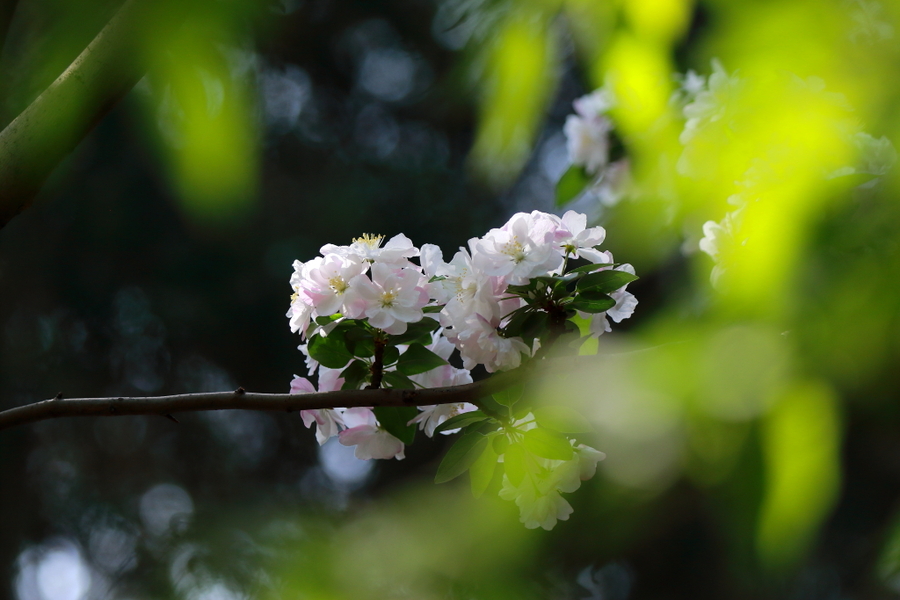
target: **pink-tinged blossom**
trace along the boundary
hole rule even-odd
[[[304,263],[297,260],[293,262],[294,272],[290,279],[290,284],[294,293],[291,298],[291,303],[286,315],[289,319],[289,323],[292,333],[300,332],[304,336],[309,325],[314,310],[311,301],[303,292],[301,285],[303,277]]]
[[[314,409],[300,411],[300,415],[306,427],[310,427],[316,422],[316,438],[320,446],[332,437],[338,435],[343,423],[342,416],[339,409]],[[316,389],[308,379],[295,375],[291,383],[290,394],[316,393]],[[343,379],[339,379],[334,383],[338,385],[343,384]],[[321,389],[318,391],[333,391],[330,389]],[[320,373],[320,388],[323,377]]]
[[[339,442],[344,446],[356,446],[354,454],[358,459],[386,459],[395,458],[399,460],[405,459],[403,442],[385,430],[379,427],[375,416],[371,409],[365,408],[352,408],[344,411],[343,418],[346,429],[339,433]]]
[[[408,422],[410,425],[415,423],[419,424],[419,429],[424,431],[428,437],[433,437],[435,428],[447,420],[460,414],[473,411],[478,410],[477,406],[469,403],[455,403],[430,406],[419,407],[421,413]],[[459,428],[442,431],[441,433],[447,435],[459,432]],[[471,383],[471,377],[469,377],[469,383]]]
[[[482,238],[475,242],[472,259],[475,266],[487,274],[503,277],[508,284],[525,284],[530,278],[546,274],[559,268],[562,264],[563,258],[554,247],[555,228],[546,214],[536,212],[531,214],[517,213],[501,228],[491,230]]]
[[[521,364],[522,354],[530,355],[530,350],[520,337],[503,338],[497,330],[500,320],[488,321],[478,314],[468,316],[462,323],[457,322],[453,328],[445,330],[445,334],[458,349],[463,360],[463,366],[467,369],[471,369],[479,364],[483,364],[488,372],[514,369]]]
[[[344,300],[344,294],[348,290],[350,280],[364,272],[365,266],[360,262],[354,261],[336,254],[330,254],[324,257],[318,257],[306,263],[300,285],[314,307],[318,316],[328,316],[341,310]]]
[[[573,105],[577,114],[568,116],[563,129],[566,137],[569,159],[571,164],[581,166],[591,175],[598,173],[609,161],[609,133],[612,129],[612,122],[605,115],[615,103],[609,91],[601,89],[574,101]]]
[[[590,228],[586,227],[586,215],[569,210],[562,216],[555,237],[556,244],[564,254],[577,258],[582,258],[596,264],[611,262],[608,253],[594,249],[605,240],[606,232],[604,228],[599,226]]]
[[[448,363],[422,373],[410,376],[411,380],[423,388],[432,388],[462,385],[474,382],[468,369],[460,369],[453,366]],[[432,333],[432,342],[424,347],[448,362],[455,348],[451,342],[443,335],[443,330],[439,329]]]
[[[421,274],[413,269],[394,269],[387,265],[376,263],[371,268],[372,280],[362,274],[353,279],[347,292],[346,311],[351,318],[367,318],[370,325],[393,335],[399,335],[406,331],[408,323],[417,322],[424,317],[422,309],[430,301]]]
[[[350,246],[339,246],[328,244],[319,249],[323,255],[334,254],[359,262],[373,263],[377,262],[398,268],[407,267],[413,264],[407,259],[419,255],[419,250],[414,247],[410,239],[403,234],[399,234],[390,239],[385,245],[380,246],[385,236],[365,234],[359,238],[355,238]]]

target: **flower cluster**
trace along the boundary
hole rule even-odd
[[[630,181],[630,171],[628,158],[611,160],[611,135],[613,131],[613,123],[607,113],[617,105],[611,90],[601,88],[572,102],[576,114],[568,115],[563,130],[566,140],[570,168],[563,176],[563,182],[572,184],[561,186],[569,190],[558,189],[557,202],[562,205],[586,190],[593,194],[603,205],[612,206],[623,197]]]
[[[320,256],[306,262],[295,261],[290,283],[294,293],[287,315],[292,332],[300,332],[309,376],[318,375],[317,388],[308,378],[296,376],[290,385],[292,394],[381,387],[414,389],[462,385],[473,381],[470,370],[481,364],[487,372],[513,369],[563,339],[584,341],[610,330],[610,322],[630,317],[638,301],[625,287],[636,278],[630,264],[615,265],[611,254],[598,248],[605,238],[603,227],[587,227],[586,215],[570,211],[561,216],[535,211],[513,215],[506,224],[470,241],[446,263],[439,247],[427,243],[419,249],[402,233],[384,243],[381,236],[365,235],[347,246],[323,245]],[[542,423],[530,413],[531,405],[482,399],[476,404],[463,403],[421,407],[336,408],[300,411],[307,428],[316,423],[316,438],[321,445],[334,436],[345,446],[354,446],[357,458],[403,459],[418,429],[428,435],[464,432],[443,461],[436,480],[446,481],[472,468],[473,484],[489,482],[500,464],[503,468],[500,496],[517,501],[525,526],[549,528],[572,511],[560,493],[575,490],[604,455],[565,436],[571,431]],[[496,449],[486,449],[490,439],[506,440]],[[451,365],[451,359],[461,361],[462,367]]]
[[[534,353],[534,337],[522,336],[513,322],[518,311],[535,305],[534,298],[514,294],[524,286],[543,277],[560,274],[568,259],[580,259],[599,266],[598,271],[614,268],[611,254],[595,248],[605,240],[605,230],[601,227],[586,228],[586,215],[570,211],[561,217],[535,210],[531,213],[516,213],[503,227],[491,230],[483,237],[469,240],[468,249],[462,247],[449,262],[444,262],[440,249],[432,245],[422,246],[422,262],[425,272],[436,280],[435,296],[444,306],[439,316],[444,334],[460,352],[464,366],[470,369],[481,363],[490,372],[518,367],[523,357]],[[609,294],[616,300],[612,307],[595,313],[579,312],[579,316],[590,322],[590,330],[596,337],[609,329],[607,316],[617,322],[630,316],[636,305],[636,299],[623,286]],[[630,265],[622,265],[615,268],[633,274]],[[553,299],[549,297],[546,305],[537,307],[547,309]]]

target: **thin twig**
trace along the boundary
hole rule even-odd
[[[0,430],[43,420],[74,416],[170,415],[174,413],[220,410],[295,411],[325,408],[348,407],[405,406],[422,406],[475,401],[520,381],[522,374],[512,370],[472,384],[440,388],[412,390],[408,389],[379,389],[349,390],[304,394],[278,394],[245,392],[242,388],[226,392],[197,393],[150,397],[131,397],[51,399],[10,409],[0,412]]]

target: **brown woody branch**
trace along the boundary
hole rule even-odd
[[[0,430],[43,420],[75,416],[96,416],[152,415],[169,416],[174,413],[220,410],[247,410],[292,412],[303,410],[340,407],[419,406],[465,402],[474,402],[521,380],[522,374],[514,371],[492,376],[488,379],[467,385],[417,390],[399,389],[376,389],[350,390],[305,394],[278,394],[245,392],[242,388],[227,392],[197,393],[151,397],[80,398],[69,399],[56,398],[14,408],[0,412]]]

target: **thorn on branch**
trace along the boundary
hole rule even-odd
[[[245,389],[241,386],[236,389],[234,393],[240,395],[242,395],[246,393]]]
[[[63,395],[62,392],[59,392],[55,397],[54,399],[57,400],[61,400],[63,399]]]
[[[180,423],[179,422],[173,415],[167,413],[167,414],[164,415],[166,418],[176,423]]]

